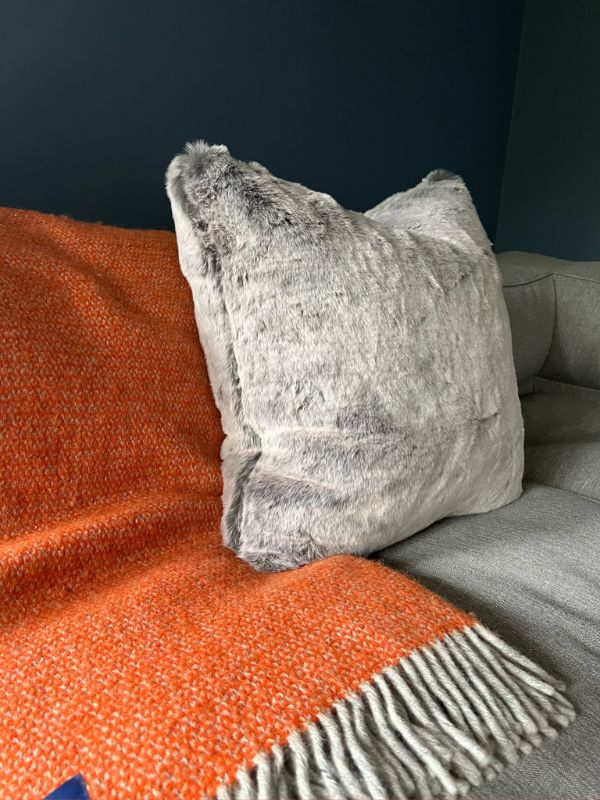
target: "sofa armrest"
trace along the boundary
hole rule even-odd
[[[530,383],[535,376],[558,382],[600,389],[600,262],[573,262],[524,252],[508,252],[497,255],[503,278],[504,289],[511,325],[516,369],[521,391],[528,391]]]

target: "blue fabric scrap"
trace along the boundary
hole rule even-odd
[[[82,775],[78,774],[68,780],[56,789],[43,800],[91,800],[86,785]]]

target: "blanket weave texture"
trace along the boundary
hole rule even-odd
[[[568,725],[574,713],[556,681],[477,622],[405,576],[370,561],[341,555],[290,572],[259,574],[221,545],[220,425],[198,340],[191,295],[179,268],[173,233],[123,230],[36,213],[4,209],[0,211],[0,335],[3,347],[0,362],[0,800],[38,800],[77,772],[84,776],[92,800],[232,798],[428,798],[460,796]]]

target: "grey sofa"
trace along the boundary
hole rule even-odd
[[[384,563],[404,571],[465,609],[471,610],[511,642],[566,680],[569,694],[578,711],[578,718],[567,732],[501,774],[496,780],[471,794],[479,800],[574,800],[600,798],[600,262],[570,262],[528,253],[510,252],[498,255],[512,330],[515,363],[520,389],[525,430],[525,476],[523,496],[510,505],[490,513],[444,520],[379,554]]]

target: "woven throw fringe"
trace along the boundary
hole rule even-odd
[[[465,795],[469,789],[493,778],[505,765],[513,763],[570,724],[576,714],[562,692],[565,686],[480,624],[448,635],[442,640],[414,651],[321,715],[303,731],[292,733],[285,744],[257,755],[252,769],[239,769],[234,785],[221,785],[216,794],[217,800],[392,800],[451,798]]]

